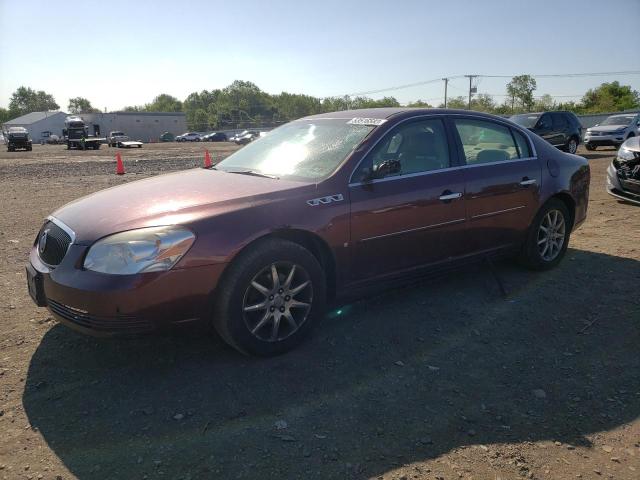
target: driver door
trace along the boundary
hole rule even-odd
[[[389,132],[364,159],[354,174],[349,188],[351,211],[352,281],[356,282],[407,270],[449,259],[464,253],[465,206],[463,173],[452,161],[452,151],[443,119],[434,117],[403,123]]]

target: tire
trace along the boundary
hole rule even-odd
[[[574,154],[577,152],[578,144],[579,143],[576,137],[570,137],[565,146],[564,150],[569,153]]]
[[[534,270],[547,270],[553,268],[561,261],[565,254],[568,246],[572,225],[572,216],[564,202],[553,197],[539,210],[530,227],[521,255],[521,262],[527,267]],[[556,233],[562,237],[552,237],[551,243],[540,243],[545,241],[545,234],[544,227],[552,227],[551,234]],[[556,215],[561,215],[562,227],[559,226],[560,222]]]
[[[247,355],[270,356],[281,354],[297,346],[310,331],[314,323],[323,316],[325,305],[325,274],[317,259],[305,248],[295,243],[279,239],[271,238],[259,241],[238,257],[225,273],[215,299],[213,313],[213,325],[222,338],[231,346]],[[273,266],[277,271],[278,283],[273,281]],[[293,277],[289,279],[293,267],[295,267]]]
[[[594,145],[589,144],[585,144],[585,148],[589,151],[595,151],[597,147]]]

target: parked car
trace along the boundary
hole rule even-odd
[[[225,133],[221,132],[213,132],[206,135],[203,135],[201,138],[202,141],[219,142],[227,141],[227,136]]]
[[[585,147],[589,150],[594,150],[599,146],[613,146],[617,148],[625,142],[626,140],[639,134],[640,130],[640,114],[633,113],[631,114],[621,114],[609,116],[601,123],[587,129],[584,137]]]
[[[246,130],[241,133],[235,136],[233,140],[236,144],[241,145],[245,145],[251,142],[260,136],[259,131],[252,131]]]
[[[22,127],[9,127],[7,131],[6,130],[4,134],[8,152],[13,152],[17,150],[22,149],[28,151],[32,151],[32,141],[26,128]]]
[[[127,142],[131,139],[121,131],[111,131],[107,138],[107,142],[109,147],[114,147],[121,146],[122,142]]]
[[[171,142],[175,141],[175,135],[169,132],[165,132],[160,135],[159,140],[161,142]]]
[[[230,155],[211,169],[194,169],[132,182],[93,194],[56,210],[41,227],[27,263],[29,293],[38,305],[47,306],[57,320],[80,331],[100,335],[140,333],[199,319],[214,326],[226,342],[244,353],[260,355],[280,354],[300,343],[320,317],[329,300],[455,265],[498,255],[515,255],[530,268],[544,270],[556,266],[564,256],[573,230],[586,219],[590,173],[586,159],[558,151],[536,135],[503,118],[477,112],[440,109],[384,108],[335,112],[307,117],[287,124]]]
[[[510,116],[511,120],[535,133],[556,147],[572,154],[576,152],[582,137],[582,126],[579,120],[572,112],[564,111],[555,111],[551,112],[544,112],[521,114]]]
[[[190,132],[180,135],[176,136],[175,139],[176,142],[185,142],[189,141],[190,142],[195,141],[197,142],[201,141],[201,134],[196,132]]]
[[[640,205],[640,136],[632,136],[625,141],[620,147],[615,158],[609,166],[607,172],[607,182],[606,189],[609,194],[619,199],[638,205]]]

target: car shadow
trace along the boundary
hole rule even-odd
[[[550,440],[589,446],[591,433],[617,428],[640,415],[640,342],[638,294],[629,286],[640,284],[640,261],[571,249],[558,269],[541,273],[526,271],[508,262],[495,267],[509,294],[503,298],[489,269],[479,265],[371,297],[332,311],[316,329],[312,338],[290,354],[270,359],[247,358],[224,346],[218,339],[197,329],[169,335],[123,340],[95,340],[56,325],[44,337],[30,363],[22,402],[29,419],[69,470],[80,479],[113,478],[359,478],[377,475],[469,445]]]

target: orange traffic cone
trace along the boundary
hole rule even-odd
[[[208,150],[205,150],[204,168],[211,168],[212,166],[212,160]]]
[[[121,175],[125,174],[125,171],[123,163],[121,156],[122,155],[118,152],[116,155],[116,160],[117,164],[116,169],[116,173],[117,175]]]

